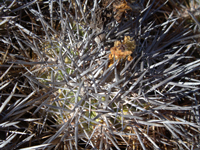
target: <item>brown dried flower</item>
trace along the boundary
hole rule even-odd
[[[114,48],[113,46],[110,50],[111,52],[109,56],[110,62],[109,68],[113,63],[114,61],[114,59],[119,61],[119,60],[123,59],[121,60],[125,60],[127,58],[128,61],[130,61],[134,58],[131,57],[131,55],[134,50],[136,46],[135,47],[135,42],[130,36],[126,36],[125,35],[124,40],[122,43],[119,41],[115,41],[114,44]]]

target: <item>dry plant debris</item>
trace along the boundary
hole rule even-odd
[[[126,1],[127,0],[125,0],[121,1],[118,5],[118,3],[113,4],[113,9],[114,7],[113,11],[116,13],[114,17],[118,22],[121,22],[122,17],[129,11],[133,10],[132,9],[128,4]]]
[[[124,40],[122,43],[119,41],[115,41],[114,44],[114,48],[113,46],[110,50],[111,53],[109,55],[110,64],[109,67],[113,65],[114,61],[114,60],[118,60],[118,61],[122,60],[125,61],[127,57],[128,62],[129,61],[131,61],[133,59],[131,55],[133,52],[135,48],[136,47],[135,42],[130,36],[126,36],[125,35]]]

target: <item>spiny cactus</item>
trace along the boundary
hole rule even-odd
[[[66,1],[12,1],[6,1],[0,5],[1,13],[0,33],[1,47],[0,51],[1,63],[0,77],[1,81],[0,86],[1,91],[0,104],[0,133],[0,149],[122,149],[192,149],[199,148],[199,134],[200,130],[199,117],[199,87],[200,83],[199,74],[200,65],[199,54],[199,19],[196,15],[199,4],[196,0],[192,3],[175,0],[166,1],[148,0],[135,1],[129,0],[125,1],[121,0],[102,0],[93,2],[85,0],[70,0]]]

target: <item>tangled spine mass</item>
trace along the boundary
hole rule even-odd
[[[190,149],[200,148],[199,141],[199,105],[200,101],[199,90],[200,81],[199,76],[200,63],[199,46],[197,37],[199,25],[199,20],[195,14],[199,7],[198,2],[194,1],[193,5],[176,0],[172,1],[159,0],[149,1],[140,1],[104,0],[92,2],[79,0],[73,1],[34,1],[30,2],[6,1],[1,8],[0,39],[1,43],[0,55],[1,59],[0,86],[1,91],[0,96],[0,149],[38,148],[45,149],[173,149]],[[185,15],[185,8],[189,12]],[[184,16],[180,16],[184,11]]]

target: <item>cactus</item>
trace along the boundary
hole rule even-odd
[[[102,0],[93,2],[85,0],[51,1],[33,1],[6,1],[0,5],[1,13],[0,33],[1,47],[0,51],[1,63],[0,77],[1,81],[0,86],[1,91],[0,102],[0,134],[0,149],[137,149],[194,149],[200,148],[199,141],[200,126],[199,121],[199,87],[200,83],[199,76],[200,60],[198,39],[199,35],[199,19],[197,15],[199,3],[198,1],[191,2],[174,0],[168,1],[164,0],[140,1],[124,0],[108,1]]]

